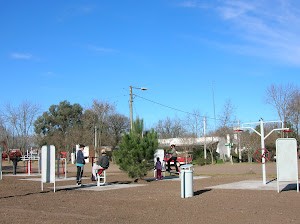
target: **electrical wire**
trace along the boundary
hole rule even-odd
[[[140,96],[135,94],[132,95],[136,95],[134,96],[138,97],[147,101],[151,102],[155,104],[157,104],[164,107],[174,110],[184,113],[192,115],[198,117],[200,117],[205,118],[203,117],[210,119],[215,120],[215,118],[213,118],[205,116],[201,116],[190,112],[184,111],[183,110],[172,107],[169,106],[164,104],[160,103],[154,101]],[[221,119],[217,119],[216,117],[216,120],[222,121]]]

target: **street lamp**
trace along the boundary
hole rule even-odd
[[[133,100],[132,95],[132,89],[137,89],[144,90],[144,91],[148,89],[143,87],[138,87],[140,88],[130,86],[130,121],[131,131],[133,128],[133,119],[132,104]]]

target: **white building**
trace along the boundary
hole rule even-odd
[[[174,138],[162,139],[158,139],[159,147],[166,147],[172,145],[170,144],[174,144],[179,147],[194,146],[203,146],[206,141],[206,145],[210,145],[216,143],[217,143],[216,150],[216,152],[220,154],[220,158],[225,158],[225,156],[229,158],[230,158],[230,150],[227,148],[230,146],[225,146],[226,143],[227,145],[227,141],[225,138],[221,137],[205,137],[193,138],[187,137],[189,138]]]

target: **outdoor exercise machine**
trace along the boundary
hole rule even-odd
[[[102,168],[100,169],[96,172],[97,186],[104,185],[106,182],[106,169]]]
[[[24,164],[27,160],[27,164],[26,168],[27,167],[26,171],[24,171],[24,173],[28,173],[29,176],[31,173],[35,173],[32,170],[32,161],[38,161],[38,172],[40,175],[40,158],[39,156],[35,156],[31,154],[29,155],[25,155],[21,157],[20,156],[21,161],[24,161]]]
[[[250,129],[252,130],[261,137],[261,149],[258,150],[261,150],[261,159],[262,167],[263,183],[264,185],[267,183],[266,178],[266,168],[265,164],[266,162],[266,158],[265,139],[270,136],[270,134],[274,132],[275,131],[284,131],[284,130],[288,131],[290,129],[288,128],[284,128],[284,125],[282,121],[270,121],[264,122],[262,118],[258,121],[260,122],[249,123],[245,123],[240,127],[233,129],[236,130]],[[267,123],[281,123],[281,128],[278,128],[274,129],[271,131],[265,136],[264,131],[264,124]],[[254,127],[244,126],[245,125],[255,125],[259,124],[260,126],[260,133],[253,128]]]
[[[98,169],[96,173],[97,186],[104,185],[106,182],[106,169],[102,168],[103,169]],[[92,159],[92,170],[95,162],[96,164],[96,158],[98,157],[91,157]],[[92,176],[93,178],[93,173]]]
[[[60,158],[56,158],[57,164],[57,171],[56,175],[59,177],[60,174],[64,174],[64,179],[68,178],[67,177],[67,168],[66,155],[67,152],[60,152],[61,156]],[[60,172],[60,163],[61,161],[62,171],[63,172]]]

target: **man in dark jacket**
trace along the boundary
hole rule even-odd
[[[16,152],[15,151],[12,158],[13,166],[13,175],[16,175],[17,165],[18,161],[20,161],[21,160],[19,156],[18,157]]]
[[[84,145],[80,144],[79,147],[79,149],[77,153],[76,163],[77,169],[77,177],[76,179],[77,185],[82,185],[82,177],[84,168],[85,160],[85,159],[89,157],[84,157],[83,151],[85,147]]]
[[[93,174],[92,179],[94,182],[96,179],[96,174],[97,170],[102,169],[107,169],[109,166],[109,159],[107,155],[106,156],[106,152],[104,148],[102,151],[101,149],[101,155],[93,166],[92,171]]]

